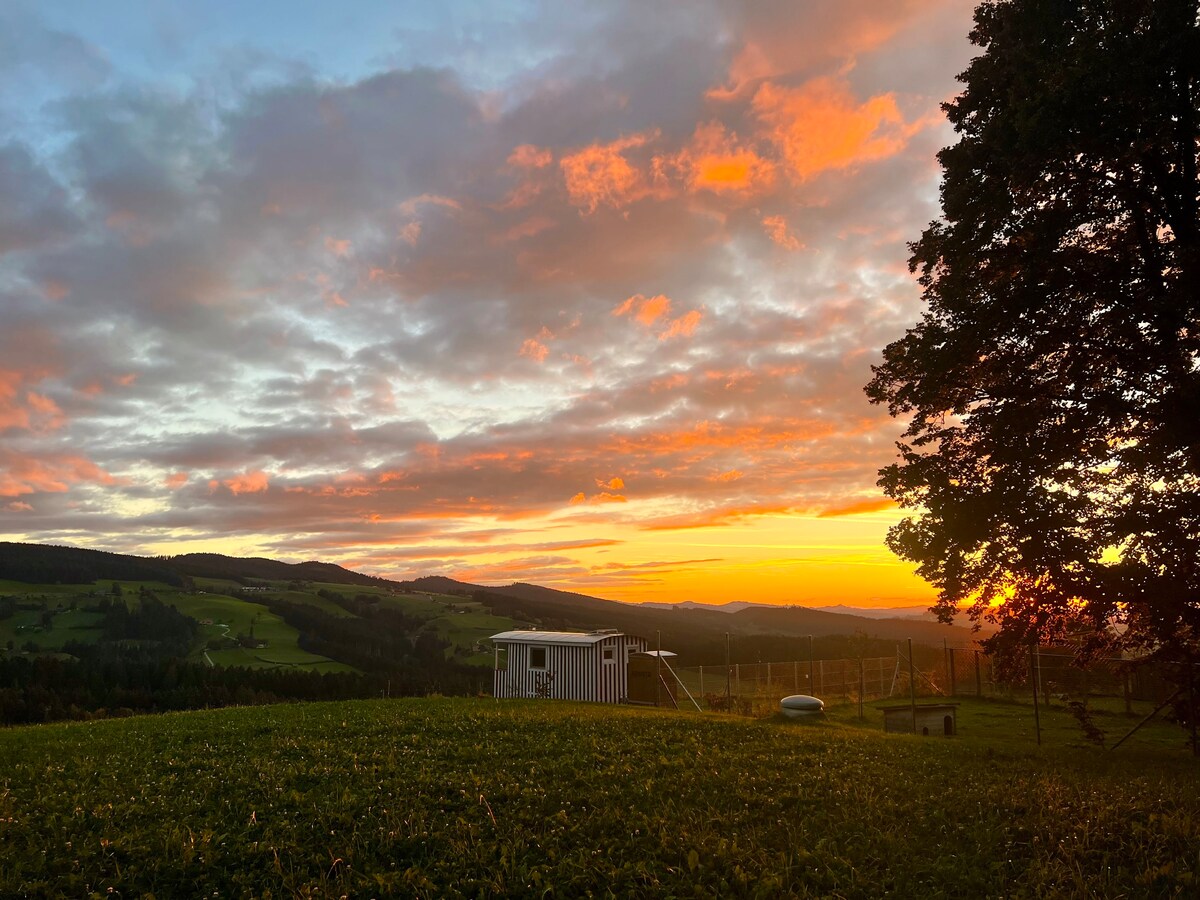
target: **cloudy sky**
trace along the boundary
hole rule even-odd
[[[914,323],[921,310],[905,247],[938,212],[936,151],[953,140],[939,109],[968,61],[971,3],[958,0],[687,2],[200,2],[0,2],[0,537],[146,554],[203,550],[297,561],[316,558],[395,578],[439,573],[487,584],[527,580],[615,599],[890,604],[928,601],[932,593],[881,545],[898,514],[874,485],[901,429],[861,393],[882,347]]]

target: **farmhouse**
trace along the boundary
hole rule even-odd
[[[647,640],[609,629],[586,633],[539,631],[507,631],[492,636],[495,652],[493,695],[497,698],[535,697],[615,703],[625,702],[628,698],[630,656],[647,650]]]

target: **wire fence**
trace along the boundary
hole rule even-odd
[[[812,659],[674,668],[680,683],[700,704],[717,710],[742,701],[806,693],[827,700],[847,700],[943,696],[1012,697],[1037,693],[1044,698],[1086,700],[1090,697],[1120,697],[1130,709],[1133,701],[1162,702],[1179,682],[1160,667],[1138,665],[1136,660],[1124,657],[1093,657],[1081,665],[1073,648],[1042,646],[993,655],[976,646],[919,648],[912,660],[902,644],[894,655],[868,658]]]

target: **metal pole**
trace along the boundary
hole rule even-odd
[[[980,658],[980,651],[976,648],[974,651],[974,658],[975,670],[977,693],[977,697],[982,697],[982,684]]]
[[[658,707],[660,705],[662,680],[661,675],[661,630],[657,630],[657,648],[658,652],[656,658],[656,697],[655,706]]]
[[[726,700],[726,709],[729,708],[731,701],[731,679],[730,656],[730,635],[727,631],[725,635],[725,652],[726,684],[725,690]]]
[[[1047,706],[1050,707],[1050,699],[1044,689],[1044,684],[1042,678],[1042,672],[1040,662],[1040,644],[1034,643],[1034,658],[1036,674],[1037,688],[1038,692]]]
[[[859,662],[859,685],[858,708],[858,716],[860,720],[864,718],[864,711],[863,707],[865,688],[865,675],[863,658],[860,655]]]
[[[1189,658],[1188,667],[1189,713],[1192,751],[1194,756],[1200,756],[1200,743],[1198,743],[1197,714],[1195,675],[1196,664]]]
[[[1029,653],[1029,660],[1031,680],[1033,691],[1033,701],[1035,720],[1035,725],[1037,744],[1041,746],[1040,715],[1038,695],[1037,673],[1033,647],[1031,647]]]
[[[955,653],[954,648],[950,648],[949,652],[950,676],[951,696],[957,696],[956,668],[955,665]]]
[[[915,676],[912,649],[912,639],[908,638],[908,655],[910,682],[910,701],[912,725],[912,730],[913,734],[917,734],[917,719],[915,689]]]
[[[699,668],[699,692],[702,697],[704,696],[704,676],[703,667],[702,664]]]
[[[663,660],[663,663],[674,678],[687,697],[693,704],[697,711],[703,711],[695,699],[688,690],[686,685],[680,677],[670,665]],[[678,709],[678,703],[672,697],[675,708]]]
[[[1126,741],[1130,737],[1172,702],[1182,692],[1183,688],[1182,686],[1175,690],[1168,698],[1161,703],[1148,715],[1143,719],[1132,729],[1111,747],[1109,751],[1114,751]]]
[[[808,637],[809,649],[809,670],[808,689],[810,694],[815,693],[815,685],[813,675],[813,637],[810,633]]]

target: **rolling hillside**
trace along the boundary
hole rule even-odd
[[[497,589],[438,576],[397,583],[317,561],[292,564],[267,559],[195,554],[150,559],[86,550],[11,543],[0,545],[0,572],[13,583],[32,585],[12,592],[20,608],[6,624],[0,606],[0,640],[13,640],[15,649],[36,645],[39,650],[61,650],[68,642],[89,642],[99,632],[86,628],[96,595],[123,581],[137,591],[149,590],[201,624],[193,658],[212,664],[256,667],[301,666],[317,671],[367,671],[420,640],[441,642],[445,658],[465,664],[488,664],[487,639],[494,632],[524,625],[567,630],[614,628],[647,637],[680,654],[688,664],[714,664],[724,659],[727,634],[734,662],[797,658],[808,654],[807,637],[814,636],[816,655],[831,658],[847,654],[847,639],[870,643],[869,653],[884,653],[906,638],[931,646],[968,643],[974,636],[968,628],[908,618],[870,618],[797,607],[747,606],[731,612],[696,605],[638,606],[521,582]],[[53,627],[60,603],[71,594],[90,597],[78,611],[71,634]],[[355,643],[371,648],[361,653],[351,648]],[[388,643],[387,633],[406,643]]]
[[[653,638],[661,630],[664,646],[678,651],[680,647],[708,646],[727,632],[753,645],[759,637],[818,637],[862,635],[880,641],[901,641],[908,638],[932,646],[941,646],[943,640],[957,644],[967,644],[976,637],[970,628],[910,618],[871,618],[793,606],[785,607],[748,606],[733,613],[697,606],[637,606],[520,582],[503,587],[485,587],[440,577],[420,579],[406,583],[414,588],[470,596],[513,618],[537,619],[544,628],[599,628],[612,627]],[[703,661],[717,662],[721,654]]]

